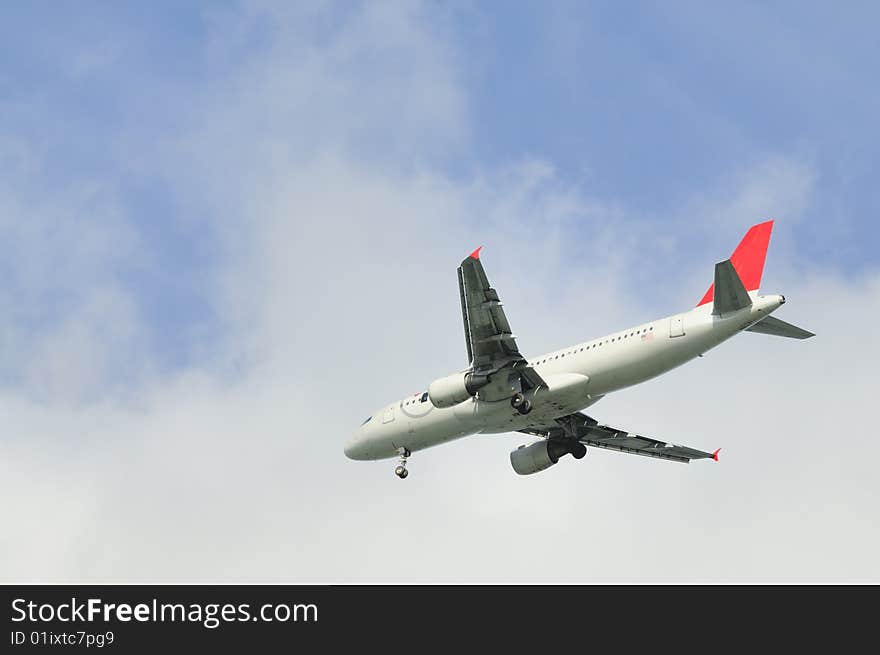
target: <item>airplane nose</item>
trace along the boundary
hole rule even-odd
[[[361,460],[365,459],[367,455],[363,437],[360,433],[357,433],[349,439],[344,448],[344,454],[350,459],[357,460]]]
[[[357,443],[357,434],[349,439],[346,443],[344,447],[344,454],[350,459],[355,459],[354,454],[356,449]]]

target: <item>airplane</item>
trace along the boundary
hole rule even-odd
[[[496,290],[491,287],[476,248],[457,268],[468,368],[433,381],[424,392],[390,403],[367,418],[343,448],[346,456],[354,460],[376,460],[400,457],[394,473],[403,480],[408,476],[407,459],[415,452],[470,435],[518,432],[540,438],[509,453],[514,472],[526,476],[552,467],[566,454],[580,460],[591,447],[685,463],[695,459],[717,459],[720,448],[711,453],[607,426],[582,412],[609,394],[659,376],[697,357],[742,331],[802,339],[816,335],[770,315],[786,302],[783,295],[760,295],[759,289],[773,224],[771,220],[752,226],[729,258],[715,265],[713,282],[694,309],[644,323],[592,340],[533,357],[525,357],[520,352]]]

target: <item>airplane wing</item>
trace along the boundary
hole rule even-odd
[[[621,452],[686,463],[693,459],[711,458],[717,461],[719,449],[712,453],[697,450],[689,447],[672,444],[603,425],[599,425],[597,421],[581,412],[557,418],[553,422],[520,430],[520,432],[552,439],[574,438],[586,445]]]
[[[497,292],[490,284],[479,257],[480,247],[463,261],[458,269],[458,276],[466,345],[469,359],[475,374],[491,376],[503,369],[510,368],[518,373],[526,388],[531,387],[536,388],[545,384],[538,373],[526,365],[526,361],[519,351],[513,334]]]

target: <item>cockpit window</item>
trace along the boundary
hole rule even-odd
[[[424,403],[425,402],[428,400],[428,393],[427,391],[423,393],[420,399],[420,402]]]
[[[370,421],[372,417],[373,416],[369,416],[363,421],[362,425],[364,425]]]

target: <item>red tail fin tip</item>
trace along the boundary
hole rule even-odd
[[[479,254],[483,246],[481,246],[477,248],[468,256],[471,258],[479,260]]]
[[[747,291],[757,290],[760,286],[767,251],[774,221],[770,220],[753,226],[748,231],[730,257],[731,262]],[[714,282],[707,291],[698,306],[714,301]]]
[[[718,461],[719,461],[718,453],[720,452],[721,448],[719,448],[714,451],[712,455],[712,459],[717,462]]]

